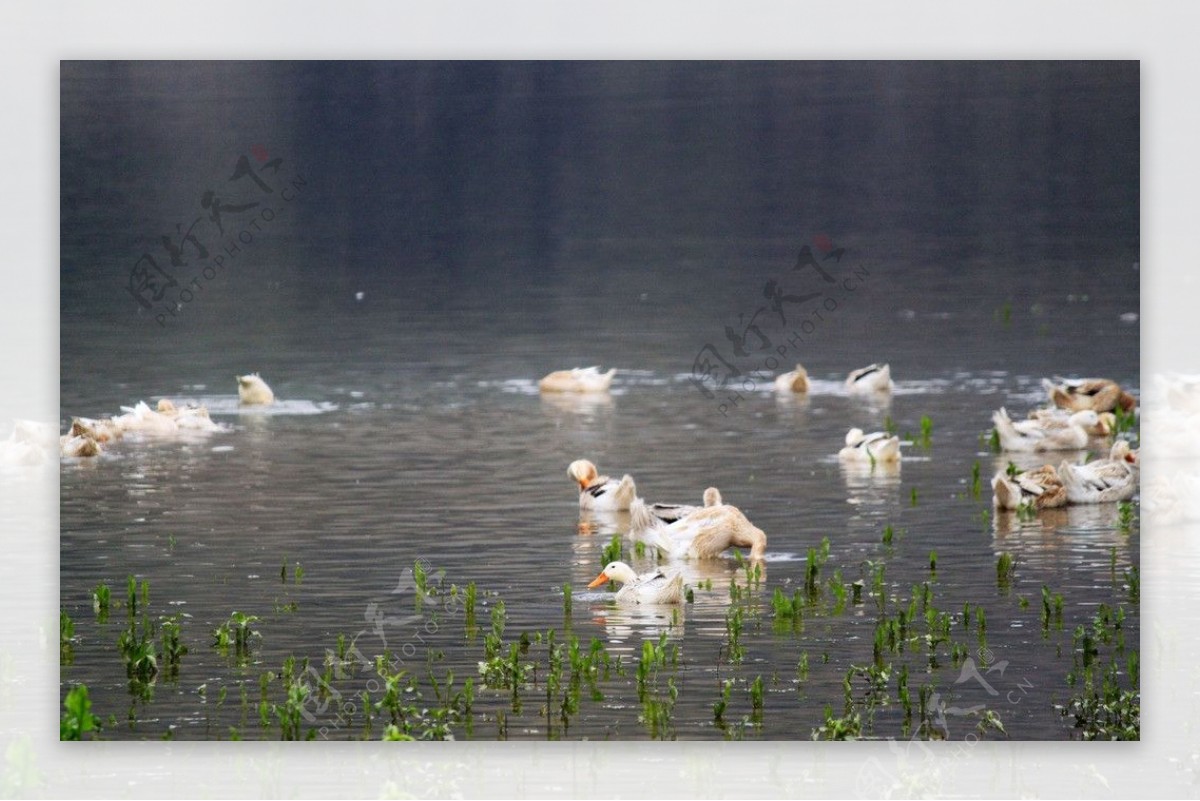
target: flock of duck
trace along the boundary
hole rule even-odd
[[[578,485],[580,511],[629,513],[629,538],[655,549],[668,565],[638,575],[626,562],[612,561],[589,585],[592,589],[610,581],[624,585],[614,596],[618,602],[668,604],[681,602],[684,596],[682,573],[669,569],[672,561],[715,558],[730,548],[747,548],[750,560],[764,559],[768,536],[735,506],[725,503],[716,486],[704,490],[701,506],[649,503],[640,498],[633,478],[627,474],[617,480],[600,474],[594,463],[581,458],[568,465],[568,476]],[[1094,438],[1111,434],[1117,410],[1131,414],[1138,404],[1135,398],[1108,379],[1044,380],[1049,405],[1032,410],[1027,419],[1013,420],[1004,407],[993,414],[995,430],[1003,451],[1030,453],[1082,450]],[[1000,509],[1039,509],[1127,500],[1138,490],[1139,457],[1126,440],[1117,439],[1106,459],[1045,465],[1020,472],[1012,466],[993,477],[994,505]],[[106,444],[132,431],[153,434],[224,430],[202,405],[178,405],[163,397],[153,409],[142,401],[107,419],[73,418],[69,431],[58,440],[62,456],[88,458],[98,455]],[[884,432],[867,433],[856,427],[849,430],[837,457],[844,462],[865,465],[898,465],[902,458],[900,437]],[[607,393],[616,371],[587,367],[553,372],[538,382],[544,393]],[[878,363],[851,372],[843,383],[849,395],[878,396],[890,394],[894,388],[889,365]],[[241,406],[267,406],[275,401],[274,393],[258,374],[236,376]],[[776,392],[804,394],[811,388],[806,370],[800,366],[775,378]],[[46,441],[46,432],[17,425],[8,445]]]
[[[724,503],[719,489],[710,486],[704,493],[702,506],[648,503],[638,497],[635,480],[628,474],[619,479],[603,476],[589,460],[571,462],[567,474],[578,486],[581,511],[630,513],[629,538],[655,548],[667,561],[715,558],[731,547],[748,548],[751,560],[763,559],[768,537],[734,506]],[[1132,414],[1138,401],[1110,379],[1043,379],[1049,405],[1032,410],[1027,419],[1014,421],[1003,407],[992,418],[1002,451],[1032,453],[1083,450],[1094,437],[1108,437],[1116,423],[1115,409]],[[1078,462],[1064,461],[1056,468],[1051,464],[1020,472],[1013,467],[997,473],[992,480],[994,506],[1004,510],[1052,508],[1069,504],[1093,504],[1127,500],[1136,493],[1139,479],[1139,454],[1120,438],[1111,447],[1108,459]],[[607,565],[589,585],[592,589],[612,580],[623,585],[615,597],[618,602],[670,604],[683,599],[682,573],[661,567],[639,575],[625,562],[615,561]],[[865,433],[861,428],[850,428],[838,456],[844,463],[896,465],[902,460],[900,437],[883,432]],[[590,367],[553,372],[538,383],[541,392],[607,392],[616,371]],[[848,374],[844,386],[851,395],[885,395],[895,388],[888,364],[873,364]],[[808,393],[810,386],[806,370],[799,364],[795,370],[778,376],[773,384],[779,393]]]

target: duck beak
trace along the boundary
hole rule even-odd
[[[588,585],[588,588],[594,588],[604,584],[609,581],[609,577],[603,573],[602,573]]]

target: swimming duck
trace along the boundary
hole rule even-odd
[[[838,455],[841,460],[867,463],[874,462],[885,463],[896,462],[900,460],[899,438],[882,432],[866,434],[860,428],[851,428],[845,437],[845,447],[839,451]]]
[[[65,457],[93,457],[98,455],[101,451],[99,444],[92,438],[85,436],[64,435],[60,441],[60,447],[61,455]]]
[[[890,374],[890,368],[888,364],[876,363],[851,372],[847,378],[845,384],[848,392],[852,394],[867,394],[881,392],[891,392],[894,387]]]
[[[235,377],[238,383],[239,402],[243,405],[268,405],[273,403],[275,399],[271,389],[258,373]]]
[[[162,414],[150,408],[145,402],[140,401],[133,407],[121,407],[124,413],[111,419],[111,423],[122,432],[136,431],[141,432],[163,434],[172,433],[178,431],[178,427],[174,419],[168,415]]]
[[[541,392],[604,392],[608,390],[616,371],[614,368],[602,374],[597,366],[583,368],[577,368],[552,372],[540,380],[538,385]]]
[[[69,434],[73,436],[85,436],[93,439],[98,443],[104,443],[121,437],[123,431],[121,427],[110,418],[94,419],[77,417],[72,419],[72,424]]]
[[[1137,406],[1137,400],[1112,380],[1099,378],[1073,379],[1064,379],[1056,376],[1054,380],[1043,379],[1042,383],[1054,405],[1072,412],[1090,409],[1099,412],[1108,412],[1119,406],[1123,411],[1130,411]]]
[[[576,460],[569,465],[568,474],[580,487],[579,504],[581,509],[600,511],[627,511],[636,496],[636,486],[632,477],[626,474],[618,481],[599,474],[595,465],[587,460]]]
[[[1072,413],[1066,410],[1055,407],[1053,408],[1040,408],[1032,410],[1029,414],[1029,419],[1045,422],[1057,422],[1062,425],[1066,425]],[[1102,412],[1098,414],[1099,422],[1094,426],[1085,427],[1089,435],[1095,437],[1107,437],[1112,431],[1116,424],[1116,416],[1111,412]],[[1014,421],[1014,426],[1020,427],[1021,423]]]
[[[670,524],[655,518],[642,499],[635,499],[630,507],[631,520],[630,537],[647,542],[673,559],[698,559],[715,558],[731,547],[750,548],[750,559],[760,560],[764,557],[767,541],[765,533],[750,522],[741,511],[732,505],[724,504],[700,509]]]
[[[170,399],[163,398],[158,401],[157,412],[173,419],[179,429],[207,431],[221,431],[225,428],[217,423],[213,422],[206,407],[202,405],[194,406],[189,404],[178,408]]]
[[[1065,487],[1068,500],[1075,504],[1090,504],[1123,501],[1132,497],[1137,490],[1139,473],[1137,457],[1124,440],[1118,440],[1112,447],[1109,458],[1076,465],[1065,461],[1059,466],[1059,474]]]
[[[1002,408],[993,414],[993,420],[1003,450],[1024,452],[1056,450],[1078,450],[1086,447],[1088,440],[1088,429],[1099,424],[1099,415],[1092,409],[1076,412],[1063,421],[1022,420],[1014,423],[1008,416],[1006,409]]]
[[[703,506],[676,504],[668,504],[656,503],[647,505],[651,513],[660,520],[670,523],[683,518],[703,508],[722,505],[723,500],[718,488],[710,487],[705,490],[703,497]]]
[[[1026,503],[1036,509],[1063,507],[1067,502],[1067,494],[1062,480],[1051,464],[1037,469],[1022,472],[1010,477],[1005,471],[998,472],[992,480],[995,507],[1004,510],[1014,510]]]
[[[798,364],[795,370],[790,372],[784,373],[776,377],[775,382],[775,387],[778,392],[807,393],[810,387],[808,375],[804,367]]]
[[[668,574],[660,568],[638,575],[627,563],[616,561],[608,564],[598,576],[587,587],[592,588],[598,587],[611,580],[625,585],[615,594],[615,601],[622,603],[655,604],[670,604],[681,603],[683,596],[683,578],[681,573],[675,572]]]

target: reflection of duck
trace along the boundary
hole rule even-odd
[[[587,587],[595,588],[611,580],[625,585],[615,594],[615,600],[620,603],[659,604],[670,604],[681,603],[683,596],[683,578],[681,573],[676,572],[668,574],[659,568],[639,575],[627,564],[619,560],[608,564],[598,576]]]
[[[242,405],[268,405],[273,403],[275,399],[273,392],[264,380],[257,373],[236,377],[238,384],[239,400]]]
[[[1031,505],[1034,509],[1054,508],[1061,507],[1067,503],[1067,495],[1062,480],[1052,465],[1045,465],[1041,468],[1022,472],[1010,477],[1006,471],[997,472],[992,481],[995,507],[1002,510],[1015,510],[1023,504]]]
[[[645,541],[674,559],[696,559],[715,558],[731,547],[750,548],[750,559],[759,560],[764,557],[767,541],[765,533],[751,523],[738,508],[724,503],[698,510],[681,519],[669,524],[655,518],[642,499],[635,499],[630,507],[630,536],[636,540]]]
[[[603,392],[608,390],[616,371],[614,367],[606,373],[601,373],[597,366],[584,368],[577,368],[552,372],[540,380],[538,384],[539,388],[542,392]]]
[[[1058,468],[1070,503],[1081,504],[1115,502],[1129,500],[1137,491],[1139,471],[1135,452],[1131,451],[1126,441],[1118,440],[1111,449],[1110,458],[1082,464],[1074,464],[1064,461]]]
[[[632,477],[626,474],[618,481],[599,474],[595,465],[587,460],[576,460],[569,465],[568,474],[580,487],[579,508],[600,511],[627,511],[636,496],[636,487]]]
[[[1030,420],[1012,421],[1006,410],[1002,408],[993,414],[993,419],[1002,449],[1008,451],[1078,450],[1086,447],[1088,440],[1088,429],[1099,424],[1098,413],[1092,410],[1077,411],[1064,421],[1054,420]]]
[[[714,487],[709,487],[704,491],[702,507],[690,505],[654,503],[648,506],[651,513],[658,519],[668,523],[677,521],[703,508],[723,505],[723,500],[719,490]]]
[[[1129,411],[1137,406],[1137,400],[1112,380],[1095,378],[1077,379],[1064,379],[1056,376],[1053,381],[1047,378],[1042,381],[1051,401],[1057,407],[1074,412],[1085,410],[1092,410],[1099,412],[1111,411],[1118,406],[1125,411]]]
[[[777,391],[787,393],[808,393],[810,385],[808,375],[805,369],[802,365],[797,365],[796,370],[782,374],[776,377],[774,384]]]
[[[838,453],[839,458],[846,461],[864,463],[894,463],[900,460],[899,438],[882,432],[865,433],[860,428],[851,428],[846,435],[844,447]]]
[[[851,372],[847,378],[845,384],[847,391],[853,394],[865,394],[891,392],[894,386],[890,375],[890,368],[888,364],[875,363]]]

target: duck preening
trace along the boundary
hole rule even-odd
[[[626,474],[619,481],[600,475],[595,465],[587,460],[576,460],[569,465],[567,473],[579,486],[579,505],[581,509],[599,511],[627,511],[636,496],[636,486],[632,477]]]
[[[257,373],[235,377],[238,383],[239,402],[243,405],[271,405],[275,399],[273,391]]]
[[[577,368],[552,372],[538,382],[539,390],[543,392],[604,392],[608,390],[616,371],[615,367],[603,374],[596,366],[582,368]]]
[[[776,377],[774,384],[777,391],[784,393],[794,393],[799,394],[808,392],[810,387],[808,375],[804,367],[798,364],[795,370],[790,372],[784,373]]]
[[[608,564],[603,570],[587,587],[592,588],[598,587],[611,580],[625,585],[615,594],[615,600],[619,602],[646,604],[669,604],[680,603],[683,598],[683,583],[682,574],[677,572],[668,573],[660,568],[638,575],[627,563],[616,561]]]
[[[894,386],[890,374],[890,366],[885,363],[875,363],[851,372],[848,376],[845,383],[848,392],[852,394],[867,394],[892,392]]]
[[[1119,440],[1112,446],[1109,458],[1075,465],[1065,461],[1058,468],[1069,502],[1075,504],[1090,504],[1125,501],[1131,498],[1137,491],[1140,471],[1137,451],[1131,450],[1127,441]]]
[[[1076,412],[1064,420],[1056,418],[1047,420],[1037,419],[1013,421],[1004,407],[993,414],[993,419],[1002,449],[1006,451],[1025,452],[1061,450],[1079,450],[1086,447],[1089,439],[1089,430],[1101,424],[1098,413],[1090,409]]]
[[[1067,493],[1060,476],[1052,465],[1046,465],[1038,469],[1021,472],[1011,476],[1005,471],[998,472],[991,481],[994,492],[994,505],[1000,510],[1015,510],[1023,506],[1030,506],[1035,509],[1054,508],[1066,505],[1068,501]]]
[[[741,511],[734,506],[725,503],[699,509],[672,523],[667,523],[655,517],[645,502],[638,498],[630,506],[630,537],[646,542],[672,559],[700,559],[715,558],[731,547],[749,548],[750,559],[761,560],[765,554],[767,539],[765,533],[751,523]]]
[[[898,436],[890,436],[883,432],[874,432],[866,435],[860,428],[852,428],[847,433],[844,447],[837,453],[840,459],[851,462],[866,463],[889,463],[898,462],[901,458],[899,440]]]
[[[1113,380],[1101,378],[1067,379],[1056,377],[1052,380],[1044,378],[1042,382],[1052,403],[1059,408],[1073,411],[1092,410],[1098,412],[1109,412],[1118,407],[1127,412],[1133,410],[1137,405],[1137,400]]]

